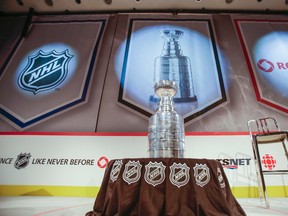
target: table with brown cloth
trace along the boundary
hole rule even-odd
[[[192,216],[196,215],[203,216],[241,216],[246,214],[233,195],[230,188],[228,180],[219,161],[206,159],[166,158],[125,158],[127,159],[112,160],[109,162],[105,172],[101,187],[94,203],[93,211],[87,212],[86,216],[156,216]]]

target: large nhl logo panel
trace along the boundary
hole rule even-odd
[[[105,30],[106,19],[91,19],[93,20],[55,21],[36,21],[31,23],[31,30],[28,37],[22,38],[16,43],[4,65],[0,70],[0,117],[10,125],[17,129],[22,131],[44,122],[67,111],[87,103],[91,85],[91,79],[94,75],[96,62],[98,57],[102,38]],[[91,33],[79,36],[79,29],[85,29]],[[64,33],[70,36],[65,38],[62,28],[68,28]],[[78,42],[80,39],[85,41],[86,46]],[[49,37],[46,37],[45,32],[49,30]]]
[[[73,56],[69,54],[68,50],[62,51],[64,52],[59,53],[54,50],[48,53],[46,53],[40,50],[36,55],[28,57],[28,64],[20,75],[18,79],[18,84],[22,89],[33,92],[35,94],[42,91],[49,90],[56,87],[64,81],[67,76],[68,70],[68,62]]]

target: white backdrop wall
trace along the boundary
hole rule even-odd
[[[115,159],[148,157],[148,140],[146,134],[108,134],[105,135],[97,134],[63,134],[59,135],[43,134],[26,134],[0,135],[0,146],[1,150],[0,155],[0,181],[1,195],[10,195],[14,188],[18,188],[14,195],[28,194],[36,190],[35,188],[42,189],[37,195],[45,193],[63,195],[94,196],[101,185],[103,175],[108,161]],[[249,134],[190,134],[186,135],[185,150],[185,158],[204,158],[220,160],[223,166],[231,187],[234,192],[235,196],[257,196],[257,192],[255,188],[257,184]],[[267,176],[267,185],[272,188],[275,196],[284,196],[282,191],[287,191],[288,181],[287,177],[279,176]],[[262,153],[272,155],[277,162],[275,169],[283,168],[283,159],[282,154],[279,149],[274,147],[263,150]],[[65,186],[69,188],[70,192],[61,191]],[[51,189],[51,186],[57,186],[57,189]],[[79,187],[84,190],[79,191]],[[24,187],[29,185],[28,189]],[[57,194],[54,190],[58,190]]]

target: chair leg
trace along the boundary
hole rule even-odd
[[[257,159],[255,157],[254,161],[255,161],[256,174],[258,189],[259,196],[260,200],[262,200],[264,196],[262,191],[262,187],[260,175],[259,167]]]
[[[268,209],[270,207],[269,200],[267,192],[267,190],[264,177],[262,170],[262,168],[259,169],[261,169],[260,173],[260,177],[262,186],[262,190],[264,197],[265,204]],[[261,168],[261,164],[259,164],[260,166]]]
[[[255,145],[256,157],[258,168],[259,173],[258,179],[260,176],[261,184],[261,194],[265,195],[264,196],[265,204],[268,209],[270,207],[268,195],[267,193],[265,181],[262,168],[261,160],[258,146],[257,141]]]
[[[260,178],[260,174],[259,165],[257,157],[254,156],[254,160],[256,172],[257,183],[258,187],[259,198],[262,200],[263,199],[262,186]]]
[[[283,148],[285,153],[285,155],[288,161],[288,156],[287,147],[286,149],[285,141],[283,139],[282,144]]]

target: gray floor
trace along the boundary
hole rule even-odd
[[[2,197],[0,195],[0,216],[84,216],[86,212],[92,210],[93,204],[96,198],[69,197],[42,197],[36,196]],[[270,203],[271,207],[268,209],[263,206],[265,205],[258,200],[260,199],[250,199],[237,199],[247,214],[249,216],[273,216],[288,215],[288,198],[270,198]]]

